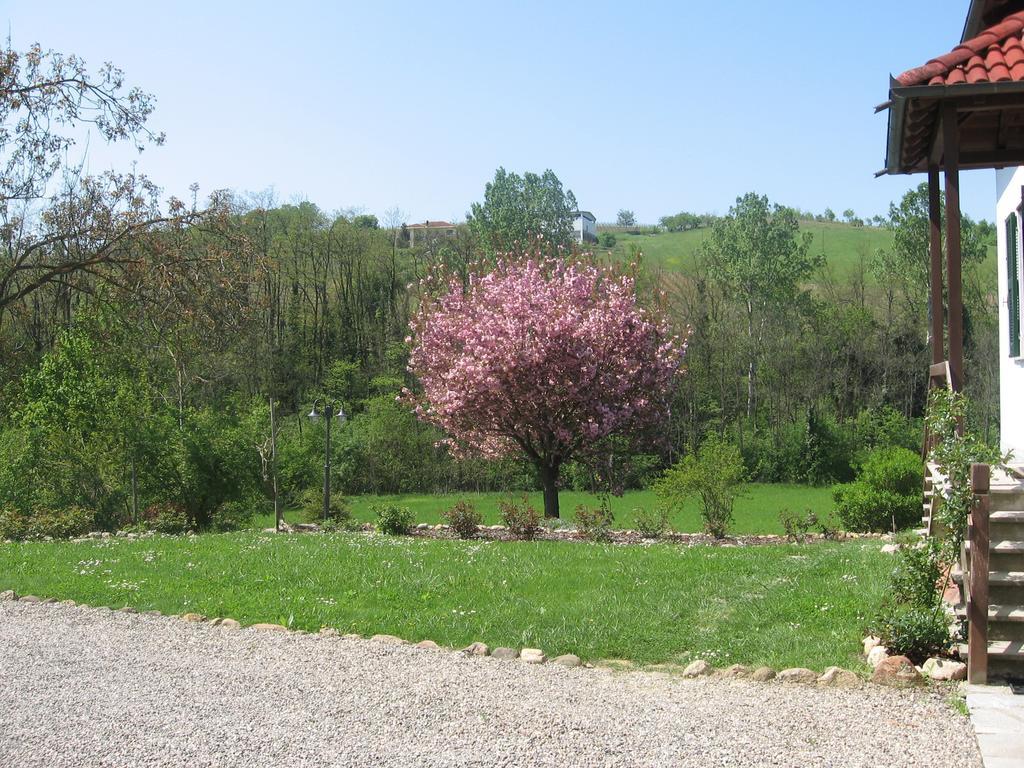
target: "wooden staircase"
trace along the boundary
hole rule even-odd
[[[974,682],[1014,679],[1024,680],[1024,480],[1016,474],[995,470],[988,488],[975,488],[976,503],[967,537],[962,548],[959,567],[950,574],[958,587],[959,603],[954,607],[958,616],[970,620],[972,615],[988,617],[986,622],[977,621],[970,629],[974,642],[960,647],[961,655],[968,658],[969,667],[976,671]],[[970,659],[971,646],[987,648],[986,659]],[[978,557],[978,549],[984,546],[984,556]],[[970,610],[972,602],[977,603],[977,611]],[[977,568],[985,568],[984,575]]]

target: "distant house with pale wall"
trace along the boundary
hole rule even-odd
[[[581,244],[588,242],[597,242],[598,238],[597,231],[597,224],[595,216],[590,211],[575,211],[573,214],[573,219],[575,235],[577,242]]]
[[[429,220],[422,223],[412,224],[406,226],[410,239],[410,246],[414,246],[418,238],[425,241],[429,239],[440,237],[451,237],[455,235],[456,231],[456,225],[445,221],[431,221]]]

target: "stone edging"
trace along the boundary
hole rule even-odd
[[[648,545],[652,543],[672,543],[690,546],[699,545],[726,547],[759,546],[792,543],[818,543],[826,541],[877,540],[891,541],[894,537],[888,533],[869,533],[843,532],[827,537],[822,534],[808,534],[797,541],[781,534],[757,534],[729,536],[719,540],[705,533],[687,533],[667,532],[657,539],[645,537],[640,531],[629,529],[615,529],[608,532],[607,539],[601,543],[616,544]],[[532,538],[514,537],[505,525],[479,525],[476,535],[469,540],[512,541],[561,541],[591,543],[589,539],[574,528],[547,528],[542,526]],[[413,526],[407,535],[411,537],[449,540],[458,539],[447,524],[434,524],[420,523]],[[321,527],[315,523],[303,523],[294,525],[286,525],[280,533],[322,533]],[[373,533],[377,530],[373,524],[365,523],[359,530],[364,533]],[[274,528],[266,528],[263,533],[278,533]]]
[[[866,682],[854,672],[838,667],[830,667],[821,674],[807,668],[792,668],[778,671],[766,666],[756,668],[738,664],[722,669],[715,669],[706,661],[698,659],[686,665],[662,664],[640,667],[631,661],[618,659],[605,660],[594,663],[584,662],[575,654],[563,654],[550,660],[542,649],[499,647],[492,649],[483,642],[475,642],[462,649],[445,648],[430,639],[414,643],[393,635],[377,634],[370,637],[370,641],[386,645],[400,645],[426,650],[455,652],[468,657],[487,657],[497,660],[517,660],[529,664],[553,664],[567,668],[604,668],[621,671],[632,670],[675,674],[687,679],[710,678],[740,679],[761,682],[775,681],[780,684],[801,684],[835,688],[857,688]],[[168,617],[191,623],[201,623],[228,630],[245,630],[260,632],[311,634],[303,630],[293,630],[280,624],[258,623],[244,627],[236,619],[221,617],[210,619],[198,613],[188,612]],[[54,598],[42,598],[32,595],[19,596],[13,589],[0,592],[0,602],[13,601],[29,604],[55,604],[132,614],[141,613],[129,605],[114,610],[106,606],[91,606],[71,600],[58,601]],[[910,664],[914,676],[908,675],[905,665],[896,663],[893,676],[880,675],[877,668],[870,682],[893,687],[905,688],[925,684],[925,678]],[[324,627],[316,635],[322,638],[336,638],[342,640],[367,640],[357,634],[342,634],[336,628]],[[141,615],[164,616],[161,611],[143,611]],[[889,663],[906,657],[891,657]]]

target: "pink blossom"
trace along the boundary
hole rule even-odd
[[[422,386],[422,395],[407,398],[416,402],[419,417],[444,429],[459,452],[473,451],[492,458],[522,451],[540,467],[554,470],[595,440],[657,424],[666,417],[672,380],[680,370],[686,343],[671,333],[664,319],[638,304],[633,277],[603,266],[535,256],[502,259],[486,274],[471,274],[466,286],[453,276],[427,278],[423,285],[423,300],[412,324],[413,341],[409,367]]]

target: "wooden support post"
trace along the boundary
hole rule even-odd
[[[944,340],[943,283],[942,279],[941,208],[940,199],[939,176],[937,167],[933,166],[928,170],[929,208],[930,295],[932,364],[937,364],[945,361]]]
[[[971,464],[971,484],[973,495],[973,505],[968,524],[968,539],[970,543],[970,567],[967,575],[969,580],[967,612],[968,618],[968,679],[969,683],[986,684],[988,675],[988,635],[990,544],[989,519],[990,507],[990,467],[986,464]]]
[[[961,391],[963,382],[963,323],[962,290],[961,217],[959,187],[959,135],[956,106],[947,102],[943,108],[942,122],[943,138],[946,217],[946,251],[947,259],[949,360],[954,391]]]
[[[275,521],[275,529],[280,534],[282,526],[283,518],[280,504],[278,488],[277,458],[276,443],[276,428],[275,407],[274,398],[269,396],[271,434],[270,438],[271,446],[271,470],[272,487]]]

